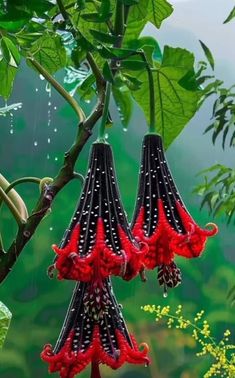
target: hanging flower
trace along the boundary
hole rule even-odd
[[[90,158],[89,168],[84,187],[78,206],[71,224],[61,248],[54,245],[53,248],[57,255],[55,263],[55,267],[58,271],[58,279],[64,278],[87,282],[91,281],[98,270],[103,280],[110,275],[122,276],[126,281],[132,278],[139,272],[142,263],[142,258],[148,249],[147,245],[141,242],[137,243],[134,237],[132,236],[120,198],[115,174],[111,146],[106,143],[102,143],[98,142],[93,144]]]
[[[76,286],[60,335],[54,348],[50,345],[45,345],[40,357],[45,361],[49,363],[49,372],[59,372],[61,378],[72,378],[77,374],[83,371],[90,362],[92,365],[91,374],[91,378],[100,378],[99,365],[104,363],[114,369],[120,368],[126,362],[136,364],[149,364],[149,360],[147,356],[148,350],[147,344],[142,343],[142,350],[139,350],[134,337],[129,334],[120,310],[120,306],[117,302],[113,292],[110,279],[103,281],[93,281],[90,283],[79,282]]]
[[[155,134],[150,134],[145,136],[143,143],[143,151],[139,182],[138,195],[132,225],[132,231],[137,240],[142,241],[148,244],[149,250],[144,259],[144,265],[149,269],[153,269],[158,266],[158,275],[159,283],[165,287],[176,287],[181,281],[181,274],[174,261],[175,254],[188,258],[199,257],[204,249],[207,238],[216,234],[218,230],[216,225],[210,223],[211,229],[203,229],[198,226],[185,207],[178,192],[167,164],[163,149],[161,137]]]

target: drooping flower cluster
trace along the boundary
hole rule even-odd
[[[155,134],[147,134],[144,139],[139,181],[138,195],[132,223],[132,232],[137,240],[147,243],[149,247],[149,251],[145,255],[143,261],[144,266],[148,269],[153,269],[158,266],[158,277],[159,283],[165,287],[176,287],[181,281],[181,274],[179,269],[174,262],[175,255],[191,258],[200,256],[205,246],[208,237],[217,234],[217,226],[213,224],[208,224],[212,229],[203,229],[198,226],[189,213],[184,205],[174,182],[164,154],[161,137]]]
[[[133,336],[129,335],[128,331],[121,313],[120,308],[113,293],[110,280],[107,279],[99,284],[94,282],[90,283],[79,282],[76,286],[74,292],[61,333],[54,349],[49,345],[45,345],[44,349],[41,355],[42,359],[49,363],[49,372],[60,372],[61,378],[71,378],[82,371],[90,363],[92,363],[92,369],[91,378],[99,378],[99,364],[105,364],[114,369],[121,367],[126,362],[137,364],[148,364],[149,360],[147,356],[148,348],[146,344],[143,344],[143,350],[140,351]]]
[[[160,135],[150,134],[144,137],[142,160],[139,181],[138,195],[131,228],[128,224],[120,198],[115,172],[111,147],[108,143],[98,142],[93,144],[90,159],[89,167],[81,197],[74,215],[60,246],[52,246],[56,254],[54,265],[58,272],[58,279],[66,279],[78,281],[59,337],[54,348],[46,344],[41,355],[43,360],[49,363],[49,372],[59,372],[61,378],[72,378],[83,370],[91,363],[91,378],[100,378],[99,364],[105,364],[114,369],[121,367],[125,362],[136,364],[148,364],[149,360],[147,356],[148,348],[146,344],[142,344],[142,351],[138,347],[134,337],[129,334],[111,286],[111,275],[119,276],[126,280],[130,280],[145,269],[153,269],[158,266],[158,279],[166,293],[167,287],[176,287],[181,281],[181,273],[174,261],[175,255],[191,258],[200,256],[205,246],[207,238],[217,233],[217,227],[211,224],[211,229],[201,229],[189,214],[182,201],[173,180],[165,158]]]
[[[43,360],[49,363],[49,372],[59,372],[61,378],[72,378],[83,370],[90,362],[92,365],[91,378],[100,378],[99,364],[106,364],[115,370],[126,362],[137,364],[148,364],[149,360],[147,356],[148,349],[146,344],[143,344],[143,348],[140,352],[134,337],[129,334],[122,316],[120,309],[113,292],[110,279],[111,275],[121,276],[124,280],[129,280],[138,274],[142,266],[143,257],[147,253],[148,247],[143,241],[138,243],[132,235],[121,203],[115,175],[112,153],[110,146],[106,143],[94,143],[92,148],[89,167],[82,194],[70,226],[66,232],[60,247],[53,246],[56,256],[54,266],[58,271],[58,279],[70,279],[78,281],[58,340],[54,348],[50,345],[45,345],[41,356]]]

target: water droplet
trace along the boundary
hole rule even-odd
[[[123,131],[126,132],[127,132],[127,128],[123,128]]]
[[[47,140],[48,144],[52,143],[51,142],[51,139],[49,137]]]
[[[57,128],[54,128],[54,132],[56,133],[58,131]]]
[[[34,146],[38,146],[38,142],[36,141],[34,141]]]
[[[91,101],[90,99],[85,99],[85,101],[88,105]]]
[[[58,157],[55,157],[55,161],[58,161]]]
[[[106,139],[108,139],[109,136],[107,132],[104,137]]]
[[[14,119],[13,113],[10,113],[10,132],[9,130],[10,134],[13,134],[14,132],[13,128],[14,124],[13,125]]]
[[[46,92],[48,92],[50,98],[51,92],[51,85],[48,81],[46,85]]]
[[[57,106],[54,106],[54,110],[57,110]]]
[[[53,231],[53,227],[50,227],[49,230],[52,231]]]
[[[164,298],[167,298],[168,297],[168,293],[166,292],[164,292],[163,295]]]
[[[39,77],[41,80],[45,80],[44,76],[40,74]]]
[[[48,105],[49,106],[51,106],[51,102],[49,100]]]
[[[35,88],[35,92],[38,92],[40,90],[37,88]]]
[[[47,155],[47,160],[51,159],[50,158],[50,155],[48,153]]]

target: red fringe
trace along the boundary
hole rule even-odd
[[[144,207],[141,208],[135,225],[132,231],[134,236],[145,242],[149,246],[149,250],[146,254],[144,260],[144,265],[149,269],[154,269],[156,266],[164,264],[169,265],[173,260],[175,254],[188,258],[192,258],[200,256],[204,249],[208,237],[215,235],[218,231],[218,227],[214,224],[208,224],[212,226],[212,230],[203,229],[198,226],[187,211],[183,208],[179,202],[176,203],[177,209],[182,221],[186,233],[183,234],[176,232],[168,221],[164,211],[164,206],[161,199],[159,199],[157,204],[158,208],[158,223],[154,232],[150,237],[146,237],[143,227],[144,225]]]
[[[45,345],[41,355],[42,360],[49,363],[49,373],[59,372],[61,378],[72,378],[77,374],[84,370],[86,366],[90,363],[99,361],[99,364],[105,364],[109,366],[113,369],[118,369],[126,362],[134,364],[149,364],[150,360],[147,356],[148,350],[147,344],[143,344],[143,351],[139,350],[136,342],[133,336],[131,336],[133,348],[129,345],[127,341],[120,331],[116,329],[116,335],[119,348],[118,352],[116,356],[111,356],[105,352],[102,346],[98,326],[96,326],[93,333],[92,342],[88,349],[83,352],[79,351],[76,355],[74,351],[72,351],[73,331],[70,334],[63,347],[58,354],[54,354],[51,345]]]
[[[51,246],[58,256],[55,266],[58,271],[58,279],[68,279],[86,282],[90,282],[94,275],[94,271],[99,265],[99,273],[101,278],[104,279],[111,275],[122,276],[126,281],[137,275],[142,265],[142,260],[148,249],[148,247],[142,243],[140,248],[131,242],[121,226],[118,226],[118,232],[122,248],[122,255],[117,255],[112,249],[108,248],[105,242],[105,231],[102,218],[99,218],[97,224],[96,242],[91,251],[86,257],[79,257],[78,251],[80,234],[80,225],[78,224],[73,230],[70,241],[64,248],[60,248],[55,245]]]

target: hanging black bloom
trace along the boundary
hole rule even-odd
[[[144,243],[137,243],[134,237],[132,236],[120,198],[118,187],[116,179],[111,148],[109,144],[99,142],[93,144],[90,159],[89,167],[83,191],[74,216],[69,229],[67,232],[61,248],[54,246],[53,247],[57,255],[55,266],[59,272],[58,278],[72,279],[87,282],[91,281],[98,272],[103,279],[111,275],[119,275],[128,280],[135,276],[139,272],[142,262],[142,258],[148,248]]]
[[[149,134],[144,137],[141,168],[140,172],[138,194],[132,224],[132,231],[137,240],[142,241],[148,244],[149,250],[144,258],[144,264],[147,269],[154,269],[157,265],[159,268],[158,278],[161,285],[172,287],[176,286],[181,280],[180,272],[173,260],[175,254],[188,258],[198,257],[204,249],[207,238],[217,233],[217,226],[213,224],[207,224],[212,226],[211,230],[200,228],[195,222],[185,207],[181,199],[168,166],[164,153],[161,136],[154,134]]]
[[[89,363],[92,363],[91,378],[100,378],[99,364],[105,364],[114,369],[121,367],[126,362],[137,364],[148,364],[149,360],[147,356],[148,350],[147,344],[142,344],[143,350],[140,351],[134,337],[129,334],[127,329],[118,304],[113,292],[110,279],[95,281],[88,283],[77,283],[60,335],[54,348],[50,344],[46,344],[41,355],[42,359],[49,363],[49,372],[59,372],[61,378],[72,378],[77,374],[84,370]]]

